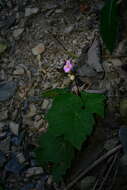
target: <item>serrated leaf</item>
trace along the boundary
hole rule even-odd
[[[119,20],[118,13],[118,5],[117,0],[107,0],[104,7],[103,8],[101,12],[101,21],[100,30],[102,38],[108,50],[112,53],[113,49],[115,48],[117,36]]]
[[[90,113],[95,113],[100,116],[103,117],[104,117],[104,105],[105,99],[106,99],[104,95],[100,94],[86,93],[82,92],[81,94],[82,96],[85,100],[85,105],[86,109],[88,109]]]
[[[39,139],[39,141],[40,147],[35,151],[38,159],[41,162],[39,163],[44,163],[44,164],[49,162],[53,163],[52,172],[52,173],[56,180],[60,175],[60,177],[64,175],[67,169],[70,167],[72,159],[74,158],[74,149],[71,145],[71,144],[64,140],[63,136],[56,137],[54,136],[48,131],[47,133],[42,135]]]
[[[104,113],[104,104],[105,96],[98,94],[91,94],[83,92],[81,94],[82,98],[70,92],[66,89],[55,89],[50,91],[45,95],[51,98],[51,95],[53,95],[53,102],[52,106],[48,112],[46,118],[49,124],[48,131],[40,137],[39,141],[40,147],[36,150],[36,154],[39,161],[44,164],[53,163],[51,170],[55,181],[59,181],[65,173],[68,168],[70,168],[71,162],[74,156],[74,152],[75,148],[79,150],[82,144],[91,133],[94,123],[93,112],[103,117]]]
[[[49,128],[50,132],[51,132],[57,136],[64,135],[65,139],[69,141],[73,146],[79,150],[83,141],[86,140],[86,137],[91,134],[94,123],[93,113],[96,113],[100,115],[103,115],[104,110],[103,106],[103,102],[104,98],[103,95],[99,95],[93,94],[82,93],[82,99],[84,100],[85,108],[86,109],[82,109],[83,105],[83,104],[79,96],[76,95],[71,93],[66,93],[62,95],[55,97],[52,108],[51,108],[47,114],[47,119],[49,123]],[[92,105],[93,102],[93,107]]]

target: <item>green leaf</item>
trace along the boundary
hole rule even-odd
[[[119,20],[118,13],[118,7],[117,0],[107,0],[104,7],[103,8],[101,12],[101,21],[100,30],[102,38],[108,50],[112,53],[113,49],[115,48],[117,36]]]
[[[42,135],[39,139],[39,141],[40,147],[35,151],[38,159],[40,162],[41,163],[45,164],[47,163],[48,165],[48,162],[53,163],[52,172],[55,179],[58,179],[58,176],[63,176],[68,168],[70,167],[72,159],[74,158],[74,149],[71,145],[71,144],[66,141],[65,141],[63,136],[56,137],[51,134],[49,130],[48,132]]]
[[[104,95],[100,94],[86,93],[82,92],[81,94],[82,96],[85,100],[85,106],[87,110],[91,113],[95,113],[100,116],[103,117],[104,117],[104,105],[105,99],[106,99]]]
[[[76,95],[71,93],[65,93],[65,94],[55,97],[52,108],[51,108],[47,114],[47,119],[49,123],[49,129],[51,133],[57,136],[64,135],[65,139],[70,142],[73,146],[79,150],[80,150],[82,144],[90,134],[91,134],[94,123],[93,113],[97,113],[99,115],[103,116],[104,110],[103,102],[104,100],[104,96],[102,95],[92,94],[82,93],[82,97],[84,101],[85,107],[86,108],[82,110],[83,104],[79,96]]]
[[[91,94],[82,92],[80,97],[70,92],[66,89],[53,89],[55,90],[48,91],[48,93],[43,96],[48,97],[53,97],[53,103],[45,118],[48,120],[49,125],[47,133],[41,135],[39,139],[39,143],[40,147],[36,150],[36,154],[38,159],[43,166],[48,165],[48,163],[52,163],[51,172],[55,180],[55,181],[59,181],[66,172],[69,167],[70,169],[72,159],[74,158],[74,154],[75,148],[80,150],[82,144],[91,133],[95,122],[94,120],[93,113],[95,113],[101,116],[104,116],[104,104],[105,96],[98,94]]]
[[[51,89],[53,90],[48,90],[42,93],[42,97],[47,98],[56,98],[54,97],[59,96],[67,93],[68,92],[70,91],[67,89]]]

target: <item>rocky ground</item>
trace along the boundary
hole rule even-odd
[[[70,59],[77,64],[77,74],[79,78],[79,86],[85,91],[99,93],[105,93],[107,97],[107,111],[105,119],[99,123],[94,135],[90,141],[90,146],[85,150],[85,154],[82,152],[79,160],[77,160],[73,170],[76,171],[86,167],[92,163],[87,160],[93,161],[96,154],[99,155],[104,151],[108,151],[114,147],[119,143],[118,131],[120,127],[126,124],[127,102],[126,93],[127,95],[127,83],[126,76],[127,72],[126,57],[120,55],[125,55],[127,50],[127,42],[125,38],[121,40],[117,48],[112,56],[106,51],[100,38],[99,29],[99,15],[100,11],[103,6],[103,1],[99,0],[94,0],[91,2],[86,2],[85,7],[76,2],[69,0],[59,0],[38,1],[33,0],[31,1],[18,1],[18,3],[11,1],[4,4],[0,1],[1,5],[0,12],[0,181],[5,190],[40,190],[44,189],[44,182],[50,181],[50,177],[46,174],[37,162],[33,150],[36,145],[36,137],[47,128],[47,123],[44,119],[44,114],[51,105],[51,101],[41,97],[41,93],[48,89],[65,87],[74,88],[74,85],[63,71],[63,65],[65,60]],[[90,185],[94,183],[96,179],[94,174],[90,174],[79,183],[76,188],[81,189],[90,189]],[[115,190],[119,187],[117,183]],[[121,176],[122,175],[118,176],[120,182]]]

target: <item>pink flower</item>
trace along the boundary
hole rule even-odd
[[[72,62],[69,60],[68,59],[65,63],[64,68],[65,73],[67,73],[71,71],[73,67]]]

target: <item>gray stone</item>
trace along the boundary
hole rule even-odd
[[[25,15],[26,17],[30,16],[34,14],[36,14],[40,11],[39,10],[37,7],[33,8],[28,8],[30,7],[26,8],[25,9]]]
[[[0,142],[0,151],[5,152],[3,153],[8,153],[10,148],[10,136],[8,136],[8,137]]]
[[[95,77],[97,74],[98,73],[94,71],[89,65],[85,64],[84,65],[79,68],[78,68],[77,72],[80,77]]]
[[[24,163],[25,162],[25,158],[23,154],[24,153],[18,153],[16,156],[17,159],[20,164]]]
[[[35,46],[32,50],[33,55],[39,55],[45,51],[45,47],[43,43],[38,44],[36,47]]]
[[[14,135],[18,136],[19,130],[19,124],[16,123],[12,121],[9,123],[9,127],[11,131]]]
[[[24,31],[24,28],[17,28],[19,29],[15,29],[13,32],[13,36],[15,39],[19,39],[19,38]]]
[[[30,190],[34,189],[34,184],[30,183],[31,184],[26,184],[25,186],[20,189],[21,190]]]
[[[91,68],[95,70],[95,71],[101,73],[99,72],[103,72],[102,64],[101,61],[100,56],[101,58],[100,47],[100,43],[98,39],[95,39],[92,45],[88,51],[88,58],[87,63]]]
[[[44,110],[48,109],[50,102],[50,100],[46,99],[44,99],[43,103],[41,108]]]
[[[23,165],[22,165],[17,161],[18,160],[14,158],[12,159],[6,164],[5,169],[7,171],[17,174],[19,174],[23,168]]]
[[[6,120],[8,117],[8,110],[3,110],[5,111],[1,111],[0,114],[0,121]]]
[[[118,144],[119,140],[118,138],[113,138],[108,140],[107,140],[105,144],[104,143],[104,147],[107,151],[108,150],[112,149]]]
[[[30,177],[36,175],[42,174],[43,173],[43,169],[40,167],[31,167],[33,168],[29,168],[26,172],[26,177]]]
[[[0,85],[0,101],[4,101],[8,100],[15,94],[17,87],[16,83],[12,81],[4,81],[6,82],[1,82]]]
[[[71,26],[66,27],[64,31],[65,34],[67,34],[71,33],[74,29],[74,25],[69,25]]]
[[[23,68],[19,66],[15,68],[17,69],[12,73],[15,75],[23,75],[24,73],[24,68]]]
[[[85,177],[85,178],[81,180],[81,187],[80,185],[81,190],[90,190],[90,189],[94,183],[96,179],[94,176],[89,176]]]

